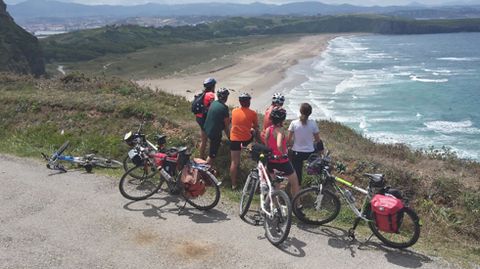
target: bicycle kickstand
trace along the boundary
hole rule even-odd
[[[183,206],[179,208],[178,215],[182,215],[181,214],[185,209],[187,204],[186,200]]]
[[[362,219],[358,217],[356,218],[355,218],[354,222],[353,227],[348,230],[348,237],[350,237],[352,242],[353,241],[356,240],[355,235],[355,230],[361,220]]]

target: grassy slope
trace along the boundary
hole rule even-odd
[[[135,52],[124,54],[110,54],[88,61],[57,63],[51,64],[47,67],[50,74],[55,74],[59,72],[56,69],[59,64],[64,65],[67,72],[78,71],[83,73],[113,75],[118,76],[137,79],[149,77],[160,77],[178,72],[182,72],[189,73],[202,71],[206,62],[210,66],[226,66],[234,63],[234,59],[240,54],[248,53],[248,51],[272,47],[277,44],[298,38],[298,35],[278,35],[276,36],[255,36],[239,38],[221,38],[207,41],[189,42],[174,44],[161,45],[154,47],[145,48]]]
[[[69,153],[80,154],[95,149],[102,154],[122,159],[127,149],[121,140],[123,134],[137,125],[142,118],[149,119],[147,133],[163,132],[168,134],[170,145],[186,144],[192,146],[198,141],[196,125],[189,110],[189,104],[186,100],[163,93],[139,88],[133,84],[113,78],[85,77],[81,75],[71,75],[59,80],[36,80],[32,78],[1,74],[0,79],[0,152],[37,157],[41,151],[50,152],[66,139],[73,141]],[[364,186],[366,182],[360,177],[363,172],[382,172],[387,174],[390,184],[400,187],[411,199],[423,222],[422,237],[417,247],[427,250],[429,254],[437,254],[479,264],[479,236],[476,230],[480,223],[479,164],[457,160],[452,155],[426,154],[411,151],[403,145],[378,145],[362,137],[343,125],[321,120],[320,125],[322,136],[328,148],[332,150],[334,159],[347,165],[346,177]],[[220,172],[228,187],[227,169],[229,162],[227,147],[222,147],[218,161]],[[245,157],[241,167],[240,178],[245,178],[247,171],[255,165]],[[342,225],[352,222],[351,216],[344,211],[340,220]],[[227,188],[223,188],[224,196],[237,200],[238,194],[229,192]],[[65,135],[60,134],[61,129],[65,131]]]

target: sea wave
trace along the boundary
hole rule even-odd
[[[437,60],[448,61],[479,61],[480,59],[480,57],[440,57],[442,58],[437,58]]]
[[[436,132],[447,134],[459,133],[470,134],[480,134],[480,129],[473,127],[473,125],[472,121],[468,120],[463,120],[465,121],[457,121],[459,122],[451,121],[433,121],[422,123],[428,128],[426,129],[432,130]]]
[[[444,78],[440,79],[434,79],[420,78],[414,75],[411,75],[410,77],[412,81],[416,81],[428,83],[443,83],[448,82],[448,79]]]

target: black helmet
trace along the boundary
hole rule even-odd
[[[216,84],[216,80],[213,78],[208,78],[204,80],[203,85],[205,89],[209,89],[213,88]]]
[[[285,99],[284,95],[281,95],[283,94],[276,92],[278,93],[274,93],[272,97],[272,104],[279,105],[280,105],[280,106],[284,104]]]
[[[219,100],[226,101],[229,95],[229,90],[226,88],[219,88],[221,89],[217,90],[217,97]]]
[[[282,122],[286,119],[286,111],[284,108],[280,107],[274,107],[270,114],[270,119],[274,125],[278,124]]]

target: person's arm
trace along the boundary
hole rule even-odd
[[[314,141],[317,142],[321,141],[321,139],[319,133],[315,133],[314,136]]]
[[[289,126],[288,131],[287,141],[287,145],[291,145],[290,146],[294,143],[292,143],[294,133],[293,126],[293,121],[292,121]]]

